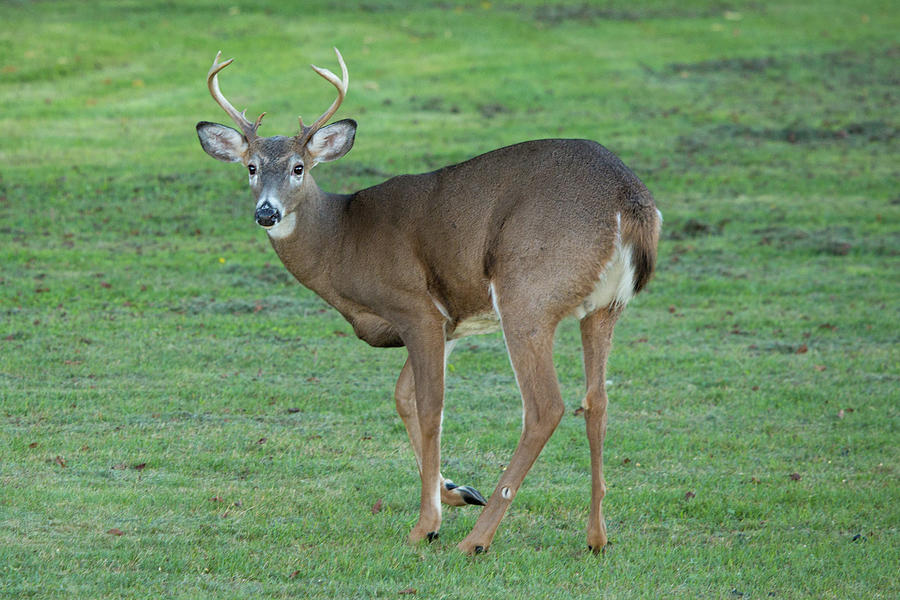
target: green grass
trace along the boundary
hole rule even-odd
[[[708,598],[888,598],[900,596],[898,402],[900,398],[900,196],[898,192],[898,12],[892,2],[451,2],[250,3],[6,2],[0,5],[0,516],[0,596],[13,598],[394,597],[413,588],[419,598],[703,597]],[[209,160],[195,139],[197,120],[226,121],[202,81],[217,49],[237,61],[222,77],[222,88],[237,107],[268,113],[261,134],[293,133],[298,113],[310,121],[328,105],[334,91],[307,68],[309,62],[335,69],[332,46],[341,48],[351,71],[351,91],[339,114],[361,122],[351,155],[317,169],[317,182],[330,191],[351,191],[394,174],[427,170],[524,139],[561,136],[594,138],[618,153],[652,189],[665,218],[657,276],[620,320],[610,364],[610,423],[606,446],[610,551],[598,559],[585,550],[590,461],[578,407],[583,386],[577,325],[561,326],[555,355],[569,412],[532,470],[487,555],[469,559],[454,549],[478,517],[475,508],[447,509],[439,542],[411,548],[403,540],[417,518],[419,478],[391,393],[406,352],[368,348],[333,310],[290,279],[252,219],[253,205],[241,170]],[[490,492],[519,436],[520,403],[500,336],[464,339],[452,357],[446,404],[443,473]]]

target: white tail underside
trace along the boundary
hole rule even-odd
[[[621,229],[621,215],[617,212],[617,230],[613,255],[599,275],[595,288],[573,313],[576,318],[581,319],[597,310],[615,304],[623,309],[634,295],[634,267],[632,263],[633,250],[631,246],[622,242]]]

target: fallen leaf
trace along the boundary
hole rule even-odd
[[[623,465],[631,462],[631,459],[629,458],[625,458],[623,461]]]
[[[106,289],[108,289],[112,287],[113,286],[109,283],[105,281],[101,281],[100,284],[100,286]]]
[[[577,416],[581,415],[583,414],[585,409],[583,407],[579,407],[574,410],[574,415]]]
[[[670,314],[674,314],[676,311],[676,307],[674,306],[669,306],[668,311]]]
[[[373,515],[377,514],[381,512],[383,503],[382,499],[378,499],[373,505],[370,510]]]
[[[128,468],[126,464],[124,463],[120,463],[113,466],[112,469],[117,470],[123,470]]]
[[[80,451],[85,452],[91,449],[90,448],[88,445],[83,445],[80,449]]]
[[[791,480],[796,481],[800,480],[802,477],[799,473],[795,472],[793,473],[791,473],[789,477],[790,477]]]
[[[333,334],[338,337],[347,337],[348,335],[347,333],[340,331],[334,331]]]
[[[215,496],[208,499],[212,502],[222,502],[224,501],[221,497],[217,496]]]
[[[140,463],[134,466],[133,468],[136,470],[141,471],[146,467],[146,463],[144,462],[145,463]]]
[[[398,592],[399,595],[413,595],[417,594],[417,589],[413,588],[408,588]]]
[[[827,367],[823,365],[815,365],[814,368],[816,371],[823,372],[825,371]]]
[[[117,528],[113,528],[105,532],[111,535],[118,536],[124,535],[124,532]]]
[[[64,468],[66,467],[66,464],[64,460],[61,456],[57,455],[54,460],[58,465]]]
[[[267,439],[266,437],[262,437],[264,438],[260,438],[256,443],[259,445],[266,443]]]
[[[685,493],[685,500],[689,500],[695,497],[696,495],[693,491],[689,491]]]
[[[38,445],[38,443],[37,442],[33,442],[29,444],[28,447],[34,449],[32,448],[36,448]]]
[[[846,413],[850,413],[854,412],[854,408],[850,407],[848,407],[845,409]]]
[[[287,413],[290,414],[294,414],[300,412],[300,410],[301,409],[292,407],[287,409]]]
[[[761,482],[757,477],[753,476],[750,481],[751,483],[756,484],[760,484]]]
[[[300,571],[298,570],[294,570],[289,576],[290,579],[293,579],[297,577],[300,573]]]
[[[802,344],[797,348],[796,353],[799,354],[804,354],[808,352],[808,348],[806,344]]]

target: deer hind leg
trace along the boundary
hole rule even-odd
[[[590,511],[588,520],[587,535],[589,549],[595,553],[604,551],[608,538],[602,510],[602,500],[606,492],[606,484],[603,474],[603,445],[607,424],[607,396],[605,388],[606,368],[607,358],[611,347],[613,331],[618,314],[615,309],[605,308],[586,316],[581,322],[581,331],[586,379],[586,393],[583,404],[587,435],[590,449],[592,481]]]
[[[560,421],[564,412],[564,406],[560,393],[552,356],[553,339],[556,323],[549,325],[536,324],[533,320],[523,319],[513,323],[504,313],[501,318],[507,347],[523,401],[523,430],[517,447],[503,475],[471,532],[457,547],[464,552],[472,554],[486,551],[491,543],[501,520],[520,487],[524,478]]]

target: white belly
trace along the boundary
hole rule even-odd
[[[491,333],[500,330],[500,321],[496,313],[492,312],[488,312],[461,320],[449,335],[449,339],[457,339],[472,335],[477,335]]]

